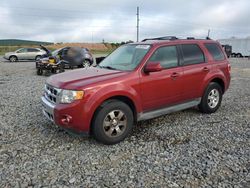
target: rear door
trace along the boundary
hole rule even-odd
[[[157,49],[150,58],[148,62],[160,62],[162,67],[165,68],[161,71],[157,72],[146,73],[142,72],[141,79],[141,91],[142,107],[144,112],[169,106],[179,102],[181,97],[182,83],[182,73],[183,75],[182,67],[179,66],[179,61],[178,50],[177,46],[173,45],[171,46],[164,46]]]
[[[38,54],[39,50],[34,48],[28,48],[27,56],[27,60],[28,59],[32,60],[35,59]]]
[[[204,53],[200,45],[198,44],[184,44],[180,45],[182,53],[183,76],[184,81],[183,90],[183,96],[185,100],[191,100],[202,97],[202,88],[204,80],[207,75],[211,70],[211,66],[207,61]]]

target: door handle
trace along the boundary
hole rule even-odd
[[[204,67],[202,70],[205,72],[208,72],[210,69],[208,67]]]
[[[175,78],[179,77],[179,74],[175,72],[171,74],[172,79],[173,78]]]

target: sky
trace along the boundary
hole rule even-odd
[[[230,38],[231,37],[243,38],[250,37],[250,0],[188,0],[154,0],[93,0],[89,1],[75,0],[62,0],[58,1],[52,0],[0,0],[0,39],[20,39],[55,42],[103,42],[118,42],[131,40],[136,41],[136,7],[140,6],[139,40],[150,37],[169,36],[205,38],[210,28],[210,37],[214,39]]]

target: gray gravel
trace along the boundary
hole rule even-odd
[[[231,60],[232,67],[232,76],[231,87],[224,97],[221,107],[217,113],[209,115],[201,114],[194,108],[140,123],[134,130],[133,134],[122,143],[112,146],[105,146],[98,143],[92,138],[84,138],[69,134],[47,121],[42,115],[40,98],[46,77],[36,76],[33,62],[10,63],[0,63],[0,158],[0,187],[40,187],[44,186],[63,187],[163,187],[250,187],[250,64],[250,60]]]

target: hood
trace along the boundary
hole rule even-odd
[[[71,89],[73,90],[82,89],[88,85],[102,81],[115,78],[119,76],[128,74],[130,72],[124,72],[116,70],[109,70],[109,69],[90,67],[92,68],[83,69],[79,69],[62,73],[49,77],[47,81],[48,84],[61,89]]]
[[[9,52],[5,53],[6,56],[11,55],[16,53],[14,52]]]

